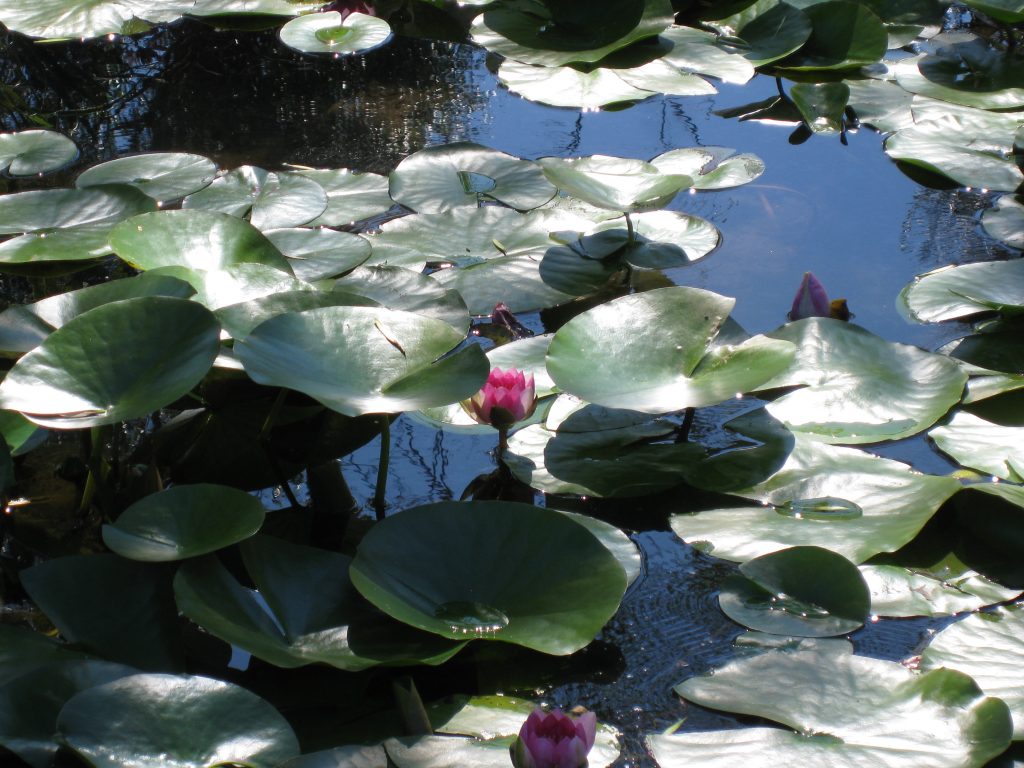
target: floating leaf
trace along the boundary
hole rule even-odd
[[[755,74],[754,65],[739,52],[719,44],[717,36],[711,33],[685,26],[673,26],[661,33],[659,40],[673,44],[671,50],[663,56],[662,60],[676,67],[688,71],[716,77],[728,83],[743,84],[749,81]]]
[[[1012,109],[1024,106],[1024,88],[1020,85],[1024,76],[1024,68],[1016,58],[990,46],[987,41],[975,37],[965,41],[944,45],[938,44],[932,53],[902,61],[891,70],[900,86],[910,92],[942,101],[982,109]]]
[[[407,269],[387,267],[369,267],[356,269],[334,284],[334,291],[366,297],[387,308],[405,311],[441,320],[463,335],[468,331],[470,319],[466,305],[458,292],[444,288],[429,277]]]
[[[390,615],[410,624],[448,638],[499,640],[558,655],[573,653],[588,644],[617,608],[627,585],[623,569],[608,549],[583,526],[554,511],[510,502],[442,502],[399,512],[374,526],[361,542],[349,572],[354,585],[369,600]],[[529,561],[531,568],[520,568],[520,563]],[[413,592],[404,585],[416,583]]]
[[[26,130],[13,133],[0,133],[0,171],[6,170],[13,176],[27,176],[41,174],[61,168],[73,160],[78,153],[77,147],[71,139],[57,132],[48,130]]]
[[[249,215],[251,224],[259,230],[267,230],[302,226],[321,216],[327,208],[328,198],[322,187],[315,180],[297,174],[275,173],[253,166],[242,166],[215,180],[205,188],[183,200],[183,208],[219,212],[238,217]]]
[[[178,768],[202,768],[217,764],[242,764],[256,768],[272,768],[299,753],[298,742],[287,721],[268,703],[242,687],[204,677],[143,674],[126,677],[85,690],[72,697],[61,711],[58,723],[60,737],[65,744],[97,768],[123,768],[126,764],[172,765]]]
[[[134,187],[157,201],[173,201],[194,193],[210,184],[216,176],[217,168],[212,161],[201,155],[181,153],[148,153],[115,159],[89,168],[77,177],[75,184],[79,189],[112,184],[122,184]]]
[[[156,202],[137,190],[128,186],[120,185],[95,189],[49,189],[9,194],[0,196],[0,234],[39,232],[91,224],[114,224],[131,216],[156,209]]]
[[[817,84],[797,83],[790,88],[790,97],[799,110],[806,125],[815,133],[840,133],[844,128],[845,112],[850,94],[849,86],[842,82]]]
[[[938,322],[966,317],[980,313],[994,311],[1017,315],[1024,311],[1024,258],[1006,261],[974,263],[940,268],[919,276],[902,290],[899,297],[899,307],[916,322]]]
[[[350,55],[368,52],[386,43],[391,37],[391,26],[383,19],[359,12],[351,12],[344,19],[339,12],[331,11],[298,16],[285,24],[279,32],[282,42],[294,49],[306,53],[328,53],[336,55]]]
[[[1004,242],[1008,246],[1019,249],[1024,249],[1024,204],[1021,199],[1007,195],[999,198],[994,208],[985,211],[982,216],[982,223],[986,232],[993,237]]]
[[[947,424],[935,428],[929,432],[929,437],[934,441],[938,448],[964,466],[1016,483],[1024,482],[1024,427],[1012,427],[995,424],[965,412],[957,412]]]
[[[657,166],[638,160],[598,155],[571,159],[549,157],[538,160],[548,180],[567,193],[599,208],[622,212],[633,212],[662,208],[667,205],[681,189],[692,186],[693,180],[690,176],[662,173]]]
[[[692,188],[708,190],[728,188],[748,183],[760,177],[765,169],[764,162],[754,154],[736,154],[734,149],[722,147],[693,147],[671,150],[654,158],[650,162],[663,173],[687,175],[693,179]]]
[[[804,15],[810,20],[812,27],[811,34],[800,48],[777,66],[798,70],[834,70],[851,69],[876,63],[883,57],[888,47],[888,34],[884,25],[871,9],[863,4],[846,0],[831,0],[827,2],[815,2],[802,8]]]
[[[321,216],[307,224],[311,227],[332,227],[348,225],[387,212],[394,204],[388,192],[388,181],[386,177],[370,173],[363,173],[346,169],[302,169],[294,172],[318,183],[327,195],[328,201],[327,208]]]
[[[371,245],[366,239],[357,235],[325,228],[308,229],[293,228],[266,231],[265,234],[270,242],[287,257],[297,278],[309,282],[335,277],[350,271],[366,261],[371,255]]]
[[[924,571],[919,568],[907,568],[895,565],[861,565],[860,570],[871,593],[871,610],[873,615],[885,617],[944,616],[977,609],[987,605],[1011,600],[1019,594],[1019,590],[1004,587],[963,566],[943,575],[932,571],[947,571],[945,567]]]

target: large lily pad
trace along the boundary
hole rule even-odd
[[[717,36],[712,33],[690,27],[680,26],[673,26],[660,34],[660,40],[670,42],[672,46],[671,50],[663,56],[662,60],[685,71],[694,72],[719,78],[728,83],[743,84],[749,81],[755,74],[754,65],[738,51],[719,44]]]
[[[492,198],[518,210],[527,210],[538,207],[551,199],[556,191],[544,180],[542,171],[536,164],[481,145],[468,142],[457,142],[423,149],[403,159],[390,175],[390,195],[396,201],[420,213],[438,213],[462,206],[475,207],[483,197]]]
[[[39,232],[91,224],[114,224],[133,215],[156,210],[156,202],[136,189],[123,185],[89,189],[50,189],[16,193],[0,196],[0,234]]]
[[[969,615],[938,633],[924,651],[921,658],[921,669],[930,670],[940,668],[955,670],[971,676],[988,695],[1000,697],[1009,707],[1013,718],[1013,739],[1024,740],[1024,643],[1022,639],[1024,627],[1024,607],[1016,605],[998,608],[994,611]]]
[[[207,374],[218,352],[219,324],[208,309],[188,300],[158,296],[148,296],[109,303],[80,315],[49,335],[44,342],[21,358],[0,385],[0,402],[3,408],[19,411],[39,425],[62,429],[97,426],[144,416],[186,394]]]
[[[352,586],[348,576],[350,557],[269,537],[256,537],[245,542],[241,549],[247,569],[259,593],[246,589],[213,557],[194,560],[182,566],[175,578],[174,587],[179,609],[213,635],[275,665],[287,668],[322,663],[353,672],[382,664],[443,664],[464,646],[399,623],[366,604]]]
[[[710,190],[734,187],[753,181],[762,175],[765,169],[765,164],[758,156],[749,153],[737,154],[734,149],[723,147],[690,147],[671,150],[653,158],[650,162],[663,173],[687,175],[693,179],[693,189]]]
[[[65,38],[96,37],[108,34],[120,34],[131,28],[140,18],[154,22],[170,21],[180,16],[185,10],[186,3],[164,1],[156,3],[149,0],[47,0],[30,3],[7,0],[0,7],[0,17],[6,27],[32,37],[49,38]]]
[[[103,526],[103,541],[112,551],[128,559],[151,562],[176,561],[208,553],[244,540],[257,532],[264,521],[264,510],[258,498],[233,488],[209,484],[176,486],[145,497],[127,508],[114,523]]]
[[[888,48],[888,34],[883,23],[866,4],[844,0],[807,3],[802,9],[812,26],[811,34],[803,45],[792,55],[776,65],[794,70],[843,70],[873,64],[880,60]]]
[[[857,444],[899,439],[916,433],[930,426],[960,400],[967,377],[955,362],[944,356],[925,352],[916,347],[888,342],[855,325],[828,318],[808,318],[785,325],[770,336],[789,341],[797,346],[796,358],[788,369],[766,384],[764,388],[802,386],[767,405],[768,412],[792,430],[825,442]]]
[[[586,528],[555,511],[509,502],[441,502],[404,511],[377,524],[363,539],[350,569],[353,584],[370,601],[389,614],[409,624],[449,638],[499,640],[558,655],[570,654],[588,644],[616,610],[627,585],[623,568],[605,546]]]
[[[181,153],[148,153],[120,158],[91,167],[78,176],[75,183],[78,188],[85,188],[111,184],[123,184],[135,187],[150,197],[161,202],[173,201],[194,193],[210,184],[214,180],[217,170],[215,163],[201,155]]]
[[[1012,427],[995,424],[966,412],[957,412],[948,423],[930,431],[929,436],[941,450],[951,456],[962,465],[1016,483],[1024,482],[1024,427]]]
[[[745,4],[746,8],[734,15],[713,21],[713,26],[724,34],[739,38],[743,44],[738,50],[755,67],[770,63],[788,56],[801,48],[806,43],[812,32],[812,22],[802,10],[789,3],[759,0],[753,3]]]
[[[127,765],[197,768],[221,764],[241,764],[255,768],[272,768],[299,753],[298,742],[289,724],[270,704],[244,688],[205,677],[145,674],[126,677],[82,691],[71,698],[59,714],[58,727],[63,742],[97,768],[123,768]]]
[[[548,369],[558,387],[587,401],[612,408],[624,408],[651,413],[661,413],[714,404],[755,388],[790,364],[793,347],[789,344],[758,336],[736,345],[711,346],[735,301],[698,288],[669,287],[619,298],[590,310],[572,319],[557,332],[548,351]],[[665,317],[673,318],[672,324],[664,325]]]
[[[158,211],[134,217],[121,223],[110,234],[111,245],[121,258],[136,268],[145,270],[168,266],[183,266],[191,269],[206,270],[222,269],[232,264],[254,262],[268,265],[291,275],[292,271],[288,261],[256,227],[231,215],[197,210]]]
[[[372,247],[366,239],[355,234],[319,227],[314,229],[304,228],[290,228],[266,231],[265,235],[288,259],[295,274],[299,279],[309,282],[335,277],[350,271],[370,258]]]
[[[761,506],[718,509],[671,516],[672,529],[682,538],[722,558],[742,562],[789,546],[810,545],[825,547],[858,564],[880,552],[893,552],[913,539],[942,503],[961,487],[956,479],[919,474],[903,463],[881,458],[853,449],[836,447],[798,437],[784,467],[761,484],[731,493],[760,502]],[[803,510],[810,500],[841,499],[848,503],[826,507],[823,511]]]
[[[1021,198],[1005,195],[998,200],[995,207],[984,212],[982,216],[982,223],[986,232],[1013,248],[1024,249],[1024,203]]]
[[[38,668],[70,661],[89,660],[93,658],[90,654],[72,648],[67,644],[58,641],[26,627],[8,623],[0,624],[0,686],[4,686],[21,675]]]
[[[542,158],[537,162],[543,167],[545,176],[561,190],[599,208],[622,212],[635,212],[665,207],[680,190],[692,186],[693,180],[690,176],[672,173],[664,173],[655,165],[638,160],[598,155],[568,159],[552,157]]]
[[[697,764],[714,768],[741,765],[756,768],[789,764],[818,768],[853,768],[870,765],[892,768],[960,768],[981,766],[1008,747],[1011,728],[1008,710],[1002,700],[986,697],[970,677],[946,668],[919,675],[897,663],[852,655],[852,646],[842,641],[816,642],[791,649],[770,650],[731,662],[707,675],[691,678],[675,688],[682,697],[704,706],[768,718],[788,727],[784,729],[765,727],[648,737],[648,743],[662,768]]]
[[[943,101],[981,109],[1012,109],[1024,106],[1024,89],[1021,85],[1024,72],[1021,62],[980,38],[975,37],[946,45],[936,44],[934,52],[900,62],[893,69],[897,83],[907,91]]]
[[[315,287],[273,266],[256,262],[239,262],[225,265],[221,268],[208,270],[169,266],[157,268],[151,271],[161,275],[173,277],[189,284],[195,291],[193,300],[212,310],[216,310],[265,297],[284,293],[304,291],[315,292]]]
[[[871,593],[871,611],[874,616],[889,617],[934,616],[946,616],[1009,600],[1020,594],[1020,590],[1004,587],[967,568],[953,556],[936,566],[925,569],[919,567],[909,568],[896,565],[861,565],[860,570]]]
[[[855,565],[837,553],[817,546],[797,546],[764,555],[745,562],[740,567],[740,574],[726,578],[719,594],[719,604],[728,617],[749,628],[774,634],[807,637],[825,637],[844,634],[858,629],[866,620],[870,607],[870,594],[866,583]]]
[[[560,232],[555,235],[565,241],[571,249],[589,258],[602,259],[615,255],[632,266],[642,269],[663,269],[687,265],[702,258],[716,248],[721,235],[714,225],[699,217],[673,211],[650,211],[629,216],[634,235],[631,243],[627,222],[619,217],[602,222],[585,233],[576,233],[576,239],[567,238],[568,232]]]
[[[469,327],[470,318],[467,306],[458,292],[447,289],[425,275],[406,269],[395,267],[368,267],[354,270],[343,278],[334,283],[334,292],[346,293],[364,297],[390,309],[401,310],[441,320],[461,334],[465,334]]]
[[[283,43],[292,48],[304,53],[327,53],[337,56],[364,53],[385,44],[391,38],[391,29],[387,21],[364,13],[352,12],[343,19],[338,11],[302,15],[286,23],[278,33]]]
[[[1024,258],[1009,261],[983,262],[943,267],[919,276],[904,288],[899,297],[899,308],[917,322],[936,322],[967,317],[975,314],[996,311],[1014,315],[1024,312]]]
[[[310,227],[331,227],[348,225],[388,211],[394,204],[388,192],[389,183],[387,178],[376,174],[359,172],[346,169],[302,169],[294,172],[318,183],[327,195],[328,201],[327,208],[321,216],[308,223]]]
[[[448,404],[469,397],[481,387],[490,371],[482,348],[475,344],[442,358],[464,338],[443,320],[378,307],[329,307],[276,316],[258,326],[244,339],[236,342],[235,349],[248,374],[258,383],[298,390],[345,415],[354,416],[369,413],[390,413]]]
[[[241,217],[248,215],[252,225],[261,231],[266,230],[302,226],[321,216],[327,208],[327,194],[317,182],[310,178],[296,174],[270,172],[254,166],[242,166],[215,180],[205,188],[187,197],[183,203],[183,208],[219,212]]]
[[[235,339],[243,338],[261,323],[270,318],[281,314],[299,312],[311,309],[329,306],[378,306],[378,302],[366,297],[339,291],[299,290],[290,291],[286,290],[273,293],[219,308],[215,313],[226,333]]]
[[[29,595],[54,624],[68,642],[81,645],[100,656],[145,670],[175,670],[182,663],[176,612],[171,594],[169,573],[157,567],[133,562],[110,554],[59,557],[21,571],[22,583]]]
[[[58,169],[69,163],[78,153],[77,147],[71,139],[55,131],[45,130],[27,130],[14,133],[0,133],[0,171],[6,170],[13,176],[28,176],[44,173]]]

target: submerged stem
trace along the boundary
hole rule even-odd
[[[376,486],[373,504],[378,521],[384,519],[385,515],[386,489],[390,450],[390,422],[388,414],[381,414],[382,424],[379,462]]]

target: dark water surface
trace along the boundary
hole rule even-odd
[[[402,39],[360,58],[335,60],[299,56],[278,43],[274,35],[219,32],[191,22],[131,42],[101,41],[81,46],[30,46],[14,42],[0,58],[0,78],[30,95],[32,109],[58,112],[53,124],[77,140],[84,157],[58,184],[94,162],[141,151],[187,151],[208,155],[224,167],[252,164],[272,169],[288,164],[387,172],[403,157],[427,145],[468,139],[523,157],[605,154],[646,159],[678,146],[725,146],[760,155],[768,169],[760,179],[739,189],[680,196],[671,207],[710,219],[722,232],[722,245],[702,262],[670,273],[675,282],[707,289],[738,299],[733,315],[750,333],[769,331],[782,323],[803,271],[813,270],[833,296],[846,296],[857,323],[882,336],[932,349],[966,331],[958,326],[927,327],[908,324],[895,309],[897,293],[914,275],[944,264],[1001,258],[1006,249],[980,231],[979,214],[991,202],[985,193],[926,189],[908,178],[883,154],[881,137],[866,128],[851,134],[848,147],[832,136],[818,136],[797,147],[786,140],[793,127],[738,122],[715,116],[714,110],[754,101],[775,93],[775,81],[761,77],[744,87],[724,86],[716,97],[656,97],[620,112],[582,112],[531,104],[502,89],[487,67],[486,54],[469,46]],[[685,719],[684,730],[732,726],[735,719],[685,704],[671,692],[675,684],[728,658],[732,639],[742,631],[717,609],[716,587],[735,567],[689,548],[667,529],[668,505],[626,499],[595,506],[596,513],[629,531],[644,555],[644,572],[598,640],[618,661],[583,680],[516,691],[495,680],[494,687],[568,707],[584,705],[624,732],[623,766],[652,766],[641,745],[642,736]],[[390,511],[458,496],[474,477],[493,468],[494,440],[437,431],[404,417],[395,422],[388,499]],[[852,635],[859,652],[897,661],[911,656],[932,626],[925,620],[881,620]],[[375,442],[343,460],[344,473],[360,503],[372,498],[379,445]],[[947,472],[950,466],[919,439],[879,451],[931,472]],[[14,114],[6,115],[3,129],[25,127]]]

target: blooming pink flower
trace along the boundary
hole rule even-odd
[[[596,715],[589,711],[574,719],[557,709],[548,713],[538,707],[532,712],[524,723],[517,738],[510,748],[510,754],[515,768],[583,768],[588,765],[587,755],[593,746],[596,734]]]
[[[462,406],[471,417],[479,423],[493,426],[500,429],[505,428],[532,415],[536,404],[534,377],[514,368],[503,371],[499,368],[494,368],[480,391],[470,399],[462,402]]]
[[[831,313],[831,307],[826,291],[818,279],[810,272],[805,272],[800,286],[793,301],[792,307],[788,315],[789,320],[797,320],[810,317],[829,317]]]

